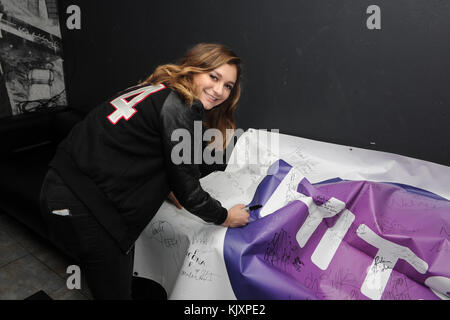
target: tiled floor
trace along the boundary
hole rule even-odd
[[[54,300],[91,300],[92,297],[82,277],[80,290],[75,289],[69,290],[66,284],[67,279],[70,275],[66,273],[67,267],[74,264],[71,260],[63,255],[58,251],[49,243],[7,215],[0,211],[0,300],[22,300],[41,290],[42,290]]]

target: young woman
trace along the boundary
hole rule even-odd
[[[188,130],[193,138],[195,120],[203,123],[205,128],[216,128],[225,135],[226,129],[234,129],[233,114],[240,95],[240,58],[231,50],[223,45],[202,43],[191,48],[178,64],[167,64],[158,67],[151,76],[137,86],[127,89],[94,109],[76,126],[59,146],[43,184],[41,192],[42,212],[47,223],[50,238],[66,252],[71,253],[78,262],[95,299],[130,299],[133,263],[134,243],[168,196],[179,208],[183,206],[191,213],[208,222],[227,227],[239,227],[248,223],[249,214],[244,208],[244,204],[237,204],[228,210],[203,190],[199,182],[201,175],[199,167],[190,155],[190,161],[173,161],[172,150],[180,141],[172,141],[172,133],[178,129]],[[227,143],[224,138],[223,151]]]

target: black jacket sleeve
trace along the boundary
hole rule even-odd
[[[227,209],[224,208],[219,201],[211,197],[201,186],[199,180],[201,176],[199,164],[195,163],[194,130],[194,122],[199,120],[202,124],[203,107],[199,100],[190,107],[185,105],[177,93],[171,92],[165,101],[162,107],[160,116],[161,120],[161,127],[162,141],[170,186],[176,197],[183,207],[193,214],[198,216],[207,222],[212,222],[219,225],[225,221],[227,216]],[[187,161],[183,161],[179,164],[175,164],[172,157],[172,150],[180,143],[189,148],[182,149],[189,154],[182,154]],[[176,129],[187,130],[183,133],[189,132],[189,141],[172,141],[172,134]],[[175,155],[181,155],[178,151]],[[200,143],[200,150],[203,149]],[[179,145],[176,150],[180,149]]]
[[[199,167],[199,169],[201,173],[201,178],[202,178],[208,175],[213,172],[218,171],[225,171],[227,164],[226,152],[220,151],[213,151],[213,156],[214,158],[217,154],[221,159],[221,163],[206,164],[203,160]],[[203,151],[205,150],[207,146],[207,142],[204,141],[203,146]]]
[[[201,174],[201,178],[202,178],[208,175],[213,172],[218,171],[224,171],[226,168],[226,164],[213,164],[209,165],[205,164],[201,164],[199,169],[200,169]]]

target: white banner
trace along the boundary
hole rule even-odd
[[[270,166],[280,158],[292,167],[259,213],[263,218],[291,202],[288,195],[304,177],[313,184],[329,179],[340,178],[344,180],[400,183],[429,191],[450,200],[450,167],[393,154],[315,141],[292,136],[250,129],[240,137],[225,172],[215,172],[201,180],[201,186],[228,209],[238,203],[250,204],[258,187],[266,176]],[[227,228],[207,223],[186,211],[165,202],[136,242],[134,270],[139,276],[157,281],[165,288],[169,299],[237,299],[237,288],[231,283],[224,255],[224,244]],[[303,225],[297,236],[297,243],[291,250],[299,253],[295,259],[289,257],[289,267],[299,271],[303,264],[311,264],[311,268],[322,264],[321,269],[329,275],[332,270],[327,268],[332,258],[337,262],[339,241],[331,254],[322,250],[327,237],[335,237],[334,232],[342,239],[354,223],[354,214],[346,209],[338,223],[340,230],[328,229],[321,243],[310,257],[304,258],[306,252],[315,240],[311,236],[316,229],[311,229],[307,237],[298,235],[307,231]],[[382,289],[374,293],[363,288],[368,286],[370,271],[366,278],[356,279],[351,294],[353,298],[369,298],[374,299],[398,297],[394,291],[385,289],[386,283],[380,285]],[[312,291],[314,298],[329,299],[340,299],[342,291],[313,290],[311,279],[305,276],[298,279],[300,285]],[[437,291],[449,290],[448,277],[439,278],[430,273],[427,284],[434,282],[434,297],[447,298]],[[354,232],[355,238],[360,240],[366,237],[360,230],[366,230],[364,224],[359,223],[358,232]],[[392,281],[404,275],[393,267]],[[253,273],[243,269],[246,279],[252,282]],[[325,217],[313,228],[327,224]],[[385,283],[389,280],[390,273],[383,276]],[[422,273],[431,269],[416,268]],[[251,248],[244,255],[252,255]],[[371,260],[366,262],[365,268],[370,266]],[[276,279],[267,279],[268,284]],[[343,245],[350,240],[344,238]],[[235,259],[241,259],[238,252]],[[409,298],[417,297],[410,293]],[[408,269],[405,273],[414,273]],[[275,235],[280,235],[279,229]]]

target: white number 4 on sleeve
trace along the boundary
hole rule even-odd
[[[152,86],[146,86],[124,94],[111,101],[110,103],[116,110],[111,114],[107,117],[111,123],[115,124],[122,118],[128,121],[136,112],[135,106],[141,102],[150,95],[165,88],[163,84]],[[128,101],[127,99],[131,97],[133,98]]]

